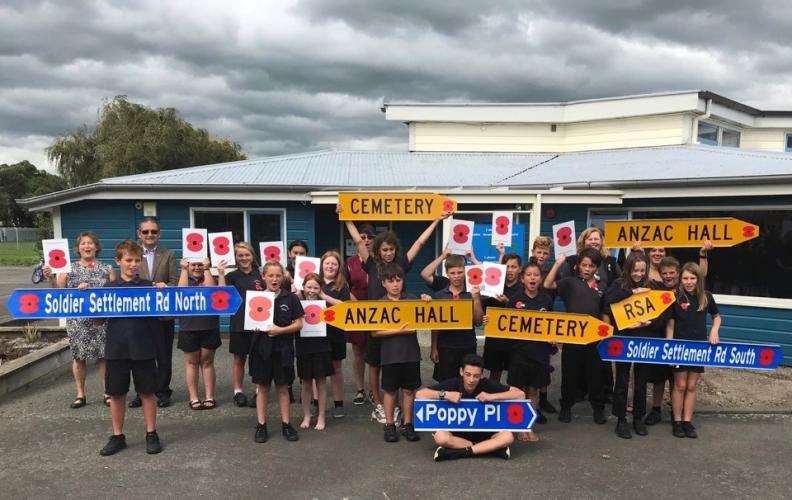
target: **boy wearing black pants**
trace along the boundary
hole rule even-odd
[[[420,350],[415,329],[409,329],[406,323],[399,328],[392,330],[382,330],[373,332],[373,336],[381,340],[380,364],[382,373],[382,387],[384,391],[384,403],[385,415],[384,438],[386,442],[397,442],[399,438],[396,428],[394,415],[400,388],[402,393],[403,422],[402,433],[408,441],[417,441],[421,438],[416,432],[412,423],[415,392],[421,385],[420,370]],[[385,264],[381,271],[382,284],[386,291],[385,300],[396,301],[406,299],[416,299],[413,295],[403,294],[404,272],[397,264]],[[424,295],[425,299],[430,299],[429,295]]]
[[[110,409],[113,433],[109,441],[100,451],[101,456],[108,456],[116,453],[126,447],[126,441],[123,432],[126,404],[126,395],[129,390],[130,378],[134,379],[135,389],[141,400],[146,428],[146,452],[150,454],[160,453],[162,449],[156,430],[156,400],[154,394],[157,389],[156,345],[160,327],[159,322],[153,317],[114,317],[107,320],[107,335],[105,352],[106,366],[105,384],[107,393],[110,397]],[[143,253],[142,249],[135,241],[125,240],[117,245],[115,253],[116,262],[120,269],[118,280],[106,282],[105,287],[150,287],[155,285],[150,281],[139,279],[138,272]],[[162,282],[158,287],[162,288],[166,285]]]
[[[571,408],[575,402],[575,395],[580,378],[583,374],[586,380],[595,423],[604,425],[607,421],[604,412],[605,397],[604,390],[603,363],[597,351],[598,341],[585,345],[564,344],[562,351],[562,388],[561,409],[559,413],[559,421],[566,423],[571,422]],[[546,278],[544,285],[548,290],[557,289],[558,295],[564,302],[567,312],[586,314],[598,319],[602,318],[604,287],[595,275],[601,263],[601,255],[597,250],[586,248],[580,254],[578,265],[578,276],[562,278],[556,283],[556,278],[559,268],[565,263],[565,256],[558,257]]]

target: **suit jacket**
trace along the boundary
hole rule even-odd
[[[165,247],[158,245],[155,251],[153,266],[153,276],[149,275],[148,263],[144,255],[141,263],[138,274],[141,279],[148,280],[154,282],[165,282],[169,286],[177,286],[179,278],[178,268],[175,255],[172,251]]]

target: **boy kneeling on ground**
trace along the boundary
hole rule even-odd
[[[495,401],[525,399],[525,394],[520,388],[507,386],[483,377],[484,360],[476,354],[467,354],[462,361],[462,366],[459,371],[460,376],[443,381],[436,385],[421,389],[416,394],[417,399],[445,400],[456,404],[462,399],[477,399],[483,403]],[[434,454],[434,461],[440,461],[471,457],[488,454],[506,459],[510,457],[510,445],[514,442],[514,437],[512,431],[486,432],[461,432],[435,431],[434,440],[438,447]]]

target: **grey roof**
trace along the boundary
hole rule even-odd
[[[176,189],[223,191],[275,191],[308,193],[323,190],[388,189],[398,190],[415,189],[547,189],[555,187],[613,189],[640,186],[700,185],[792,182],[792,154],[695,145],[670,146],[556,154],[498,153],[344,151],[321,151],[248,160],[104,179],[97,183],[19,201],[32,209],[75,200],[96,191],[172,191]]]

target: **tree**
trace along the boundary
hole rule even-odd
[[[63,188],[63,181],[60,177],[38,169],[26,160],[12,165],[0,164],[0,223],[5,226],[28,227],[38,225],[36,215],[19,206],[14,200],[37,196],[56,191]]]
[[[191,166],[240,160],[246,158],[239,144],[228,139],[211,137],[207,130],[195,128],[181,117],[175,108],[164,108],[154,109],[128,101],[126,96],[118,96],[102,106],[98,122],[92,131],[86,126],[57,138],[47,150],[49,159],[55,164],[69,186],[77,186],[95,182],[102,178],[166,170]]]

